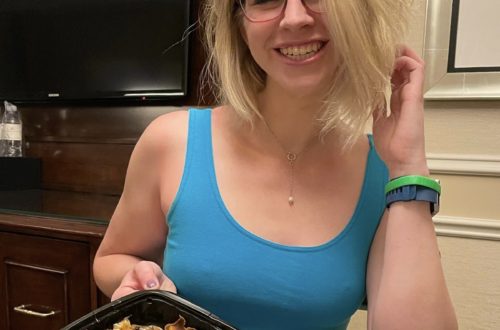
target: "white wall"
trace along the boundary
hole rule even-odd
[[[433,176],[441,179],[443,188],[441,212],[434,219],[447,282],[457,314],[460,329],[475,330],[485,330],[500,329],[500,101],[440,101],[426,102],[426,144],[429,162]],[[424,47],[424,35],[426,0],[415,0],[415,14],[411,23],[411,32],[408,38],[408,44],[422,54]],[[366,329],[366,312],[360,311],[353,318],[349,330]]]

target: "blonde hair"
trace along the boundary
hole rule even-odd
[[[324,108],[319,119],[322,137],[331,132],[342,139],[345,145],[352,145],[363,132],[366,122],[375,110],[389,106],[386,101],[390,93],[390,78],[398,48],[406,29],[406,24],[412,0],[322,0],[326,10],[325,16],[335,51],[336,75],[331,87],[324,100]],[[204,74],[205,82],[210,84],[218,102],[232,106],[241,118],[252,123],[255,117],[261,117],[257,104],[257,94],[265,87],[266,73],[257,65],[243,39],[240,30],[243,17],[237,0],[206,0],[201,17],[205,28],[205,44],[208,56]]]

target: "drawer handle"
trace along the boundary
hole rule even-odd
[[[47,312],[40,312],[29,309],[30,308],[34,306],[31,304],[24,304],[13,308],[15,310],[14,311],[25,314],[38,317],[44,318],[49,317],[56,314],[58,311],[51,310]]]

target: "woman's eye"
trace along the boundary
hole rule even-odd
[[[280,4],[284,2],[284,0],[250,0],[247,2],[251,5],[271,4]]]

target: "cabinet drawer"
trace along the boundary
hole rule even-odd
[[[85,314],[91,309],[90,300],[90,250],[87,244],[73,241],[63,240],[27,235],[0,232],[0,251],[1,263],[0,278],[2,287],[0,300],[7,302],[0,312],[0,328],[11,329],[59,329],[73,320]]]

